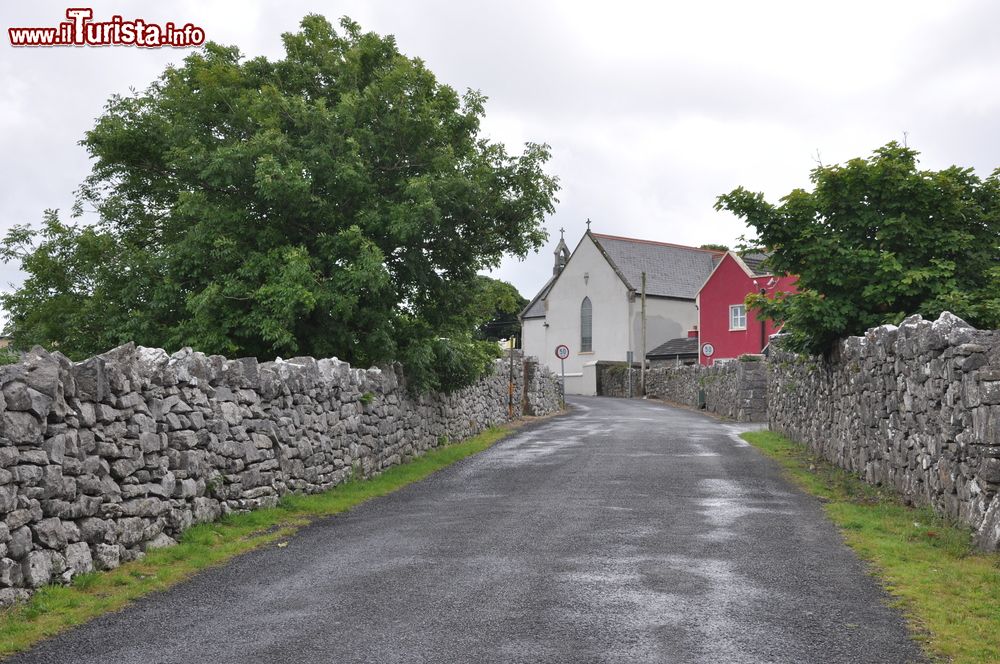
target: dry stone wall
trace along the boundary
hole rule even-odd
[[[541,416],[549,414],[561,408],[564,396],[560,379],[547,367],[538,363],[537,358],[529,357],[523,362],[523,374],[524,386],[521,391],[522,397],[522,402],[521,406],[523,415],[532,416]]]
[[[703,406],[706,410],[737,421],[765,421],[767,417],[767,407],[766,370],[763,362],[735,361],[708,367],[698,365],[662,366],[649,369],[646,374],[646,395],[652,397],[691,407]],[[627,381],[618,382],[605,380],[602,384],[610,388],[601,393],[610,396],[625,396],[623,390],[627,385]],[[704,403],[699,404],[699,393],[703,393]],[[640,394],[637,387],[634,394]]]
[[[641,366],[634,363],[630,373],[628,362],[600,361],[595,365],[597,395],[608,396],[619,398],[637,397],[641,396]]]
[[[724,364],[708,367],[702,376],[701,383],[705,393],[705,409],[739,422],[763,422],[767,420],[767,371],[763,361],[733,361]]]
[[[19,364],[0,367],[0,604],[26,596],[29,589],[95,569],[106,570],[141,556],[147,549],[171,545],[188,526],[234,512],[275,505],[285,493],[325,491],[352,476],[366,477],[407,460],[447,440],[463,439],[508,419],[508,360],[498,360],[494,373],[473,386],[451,394],[409,395],[400,368],[359,370],[337,360],[304,357],[272,362],[209,356],[187,349],[171,354],[130,344],[78,364],[36,348]],[[514,414],[546,415],[560,409],[558,379],[548,368],[516,358]]]
[[[943,514],[971,525],[982,548],[1000,550],[1000,331],[978,331],[948,312],[932,323],[914,315],[898,326],[883,326],[843,341],[829,359],[804,359],[779,352],[769,363],[769,428],[802,443],[831,462],[861,475],[867,482],[889,486],[913,503],[930,505]]]
[[[652,397],[693,408],[699,406],[699,392],[701,388],[701,381],[706,369],[699,365],[683,365],[668,367],[657,367],[649,371],[646,384],[647,394]]]

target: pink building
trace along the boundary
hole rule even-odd
[[[795,292],[795,276],[774,277],[766,266],[767,254],[759,253],[738,254],[730,250],[719,262],[699,291],[697,302],[699,313],[699,363],[708,366],[719,360],[733,359],[745,354],[759,354],[767,344],[769,337],[780,329],[771,321],[758,321],[753,311],[747,311],[744,302],[749,293],[763,293],[772,298],[777,294]]]

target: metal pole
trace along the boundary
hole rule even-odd
[[[565,407],[565,374],[564,359],[560,358],[561,368],[561,403],[563,410]]]
[[[633,383],[632,377],[633,373],[634,355],[630,349],[626,354],[627,370],[627,380],[628,386],[627,390],[628,398],[633,398],[632,382]]]
[[[508,419],[513,419],[513,406],[514,384],[514,337],[512,334],[509,341],[509,353],[510,357],[509,368],[509,384],[508,407]]]
[[[641,304],[641,353],[640,360],[641,364],[640,383],[640,396],[646,395],[646,385],[645,381],[646,375],[647,330],[646,313],[646,285],[647,275],[643,270],[641,279],[642,283]]]
[[[766,319],[761,315],[760,328],[760,352],[763,352],[764,347],[767,345],[766,336]],[[760,295],[766,295],[766,289],[760,288]]]

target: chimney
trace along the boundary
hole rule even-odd
[[[698,337],[698,333],[697,326],[694,326],[693,329],[689,330],[687,334],[688,339],[689,338],[696,338]]]

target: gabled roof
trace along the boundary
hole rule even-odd
[[[641,274],[646,271],[646,295],[694,300],[700,288],[725,252],[697,248],[680,245],[601,234],[590,233],[593,240],[628,287],[637,292],[641,290]]]
[[[682,337],[669,340],[657,347],[647,353],[646,357],[650,359],[682,357],[697,357],[699,341],[697,337]]]
[[[545,311],[544,300],[555,281],[557,275],[553,275],[546,283],[543,287],[529,303],[520,314],[521,319],[540,318],[545,317],[546,313]]]
[[[589,237],[627,288],[638,293],[641,289],[642,271],[647,275],[646,292],[647,296],[694,300],[700,288],[725,254],[721,251],[703,249],[674,244],[594,233],[588,230],[572,252],[570,261],[585,238]],[[521,319],[541,318],[546,315],[544,301],[560,275],[551,277],[520,314]]]
[[[751,278],[766,276],[772,276],[772,272],[768,270],[766,261],[771,255],[770,253],[758,252],[749,253],[743,256],[731,250],[724,253],[719,259],[709,274],[698,288],[699,293],[705,287],[712,276],[721,264],[726,255],[731,256],[737,265]]]
[[[767,261],[772,254],[768,252],[749,252],[742,254],[736,254],[751,274],[756,277],[765,276],[770,276],[773,274],[767,265]]]

